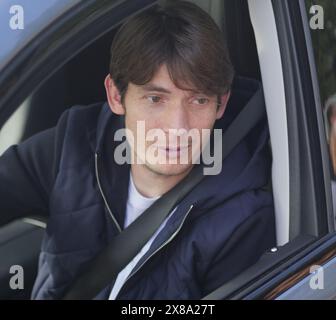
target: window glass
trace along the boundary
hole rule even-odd
[[[5,123],[0,130],[0,155],[5,151],[12,145],[20,142],[23,134],[26,123],[27,115],[31,99],[27,98],[18,108]]]
[[[334,213],[336,208],[336,2],[328,0],[320,0],[314,1],[310,0],[306,0],[306,6],[307,8],[313,46],[318,79],[319,83],[323,115],[326,135],[328,143],[330,162],[330,170],[332,178],[332,190]]]

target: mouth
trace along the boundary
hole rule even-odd
[[[166,153],[169,156],[179,156],[182,152],[186,152],[189,148],[191,146],[174,146],[170,147],[158,147],[159,150]]]

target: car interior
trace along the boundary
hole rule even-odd
[[[15,130],[20,132],[16,142],[11,141],[7,144],[17,143],[24,140],[36,133],[54,126],[64,110],[74,105],[84,105],[106,100],[103,82],[109,68],[109,55],[110,47],[113,37],[118,29],[114,28],[98,38],[77,54],[56,71],[29,96],[17,111],[21,116],[16,116]],[[253,25],[255,21],[255,28],[260,28],[257,24],[257,9],[252,10],[246,0],[229,1],[213,0],[192,0],[197,4],[210,13],[226,35],[231,58],[237,75],[254,79],[265,82],[266,73],[263,73],[261,62],[265,62],[264,70],[267,66],[264,58],[260,53],[260,39],[256,38]],[[47,218],[38,216],[12,222],[0,230],[0,256],[8,256],[8,265],[17,264],[23,265],[25,269],[25,289],[18,292],[7,290],[3,283],[8,282],[8,270],[0,270],[0,298],[13,299],[29,299],[31,289],[36,275],[40,243],[42,239]],[[278,178],[282,169],[273,164],[273,170],[268,189],[275,191],[274,195],[276,214],[278,245],[283,245],[289,240],[288,231],[288,206],[279,196],[279,188],[274,188],[274,180]],[[275,122],[276,115],[270,116],[271,106],[267,105],[272,97],[266,95],[265,99],[271,134],[270,147],[274,157],[274,147],[281,143],[275,139],[272,140],[272,126]],[[0,142],[7,135],[5,127],[0,132]]]

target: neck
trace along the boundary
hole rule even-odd
[[[131,167],[132,176],[135,186],[139,193],[146,197],[150,198],[160,196],[166,193],[176,185],[190,172],[191,168],[185,172],[178,175],[170,175],[160,174],[152,171],[144,165],[134,164]]]

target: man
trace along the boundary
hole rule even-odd
[[[191,3],[179,1],[149,9],[132,18],[121,27],[114,39],[111,49],[110,74],[104,79],[108,103],[72,108],[63,114],[57,126],[35,136],[18,146],[12,146],[0,159],[1,212],[11,213],[10,217],[1,217],[1,223],[31,213],[48,212],[48,224],[40,255],[38,276],[32,294],[34,299],[58,299],[62,297],[87,264],[120,232],[134,221],[148,207],[187,176],[205,148],[210,136],[207,132],[215,127],[225,128],[228,117],[225,112],[230,95],[233,71],[222,34],[209,15]],[[267,129],[264,123],[253,129],[252,138],[242,141],[221,164],[221,173],[208,176],[185,197],[169,215],[149,241],[119,274],[116,280],[99,293],[96,299],[199,299],[221,285],[258,260],[262,253],[275,244],[273,207],[271,194],[261,189],[268,181],[270,164],[267,149]],[[128,163],[120,163],[122,142],[117,137],[121,129],[126,129],[126,150],[131,152]],[[260,89],[254,82],[246,82],[243,96],[250,98]],[[187,133],[191,130],[206,140],[192,138],[186,134],[178,135],[177,130]],[[138,142],[146,135],[145,144]]]

